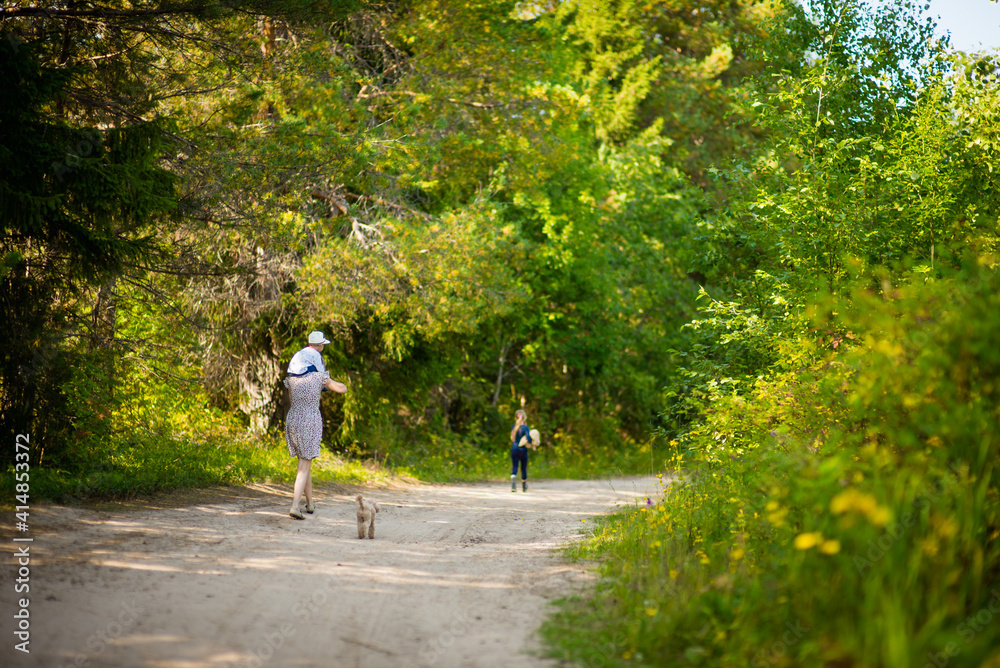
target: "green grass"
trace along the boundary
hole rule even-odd
[[[273,434],[259,441],[235,436],[212,443],[162,437],[139,440],[124,440],[76,452],[76,457],[83,462],[71,470],[35,466],[30,472],[30,498],[70,502],[101,499],[127,499],[171,490],[262,482],[293,483],[296,469],[280,434]],[[432,482],[466,482],[507,480],[510,469],[509,449],[488,450],[453,439],[435,444],[432,451],[401,447],[376,465],[371,460],[337,457],[325,449],[313,465],[313,478],[316,483],[371,483],[401,476]],[[603,476],[649,473],[655,461],[647,445],[608,454],[589,453],[548,445],[529,454],[529,478],[585,479]],[[0,473],[3,502],[12,503],[15,486],[12,470]]]
[[[647,474],[665,470],[663,459],[655,454],[648,445],[638,445],[609,452],[581,452],[577,449],[556,444],[544,446],[529,452],[528,479],[590,479],[605,476]],[[494,481],[510,479],[511,462],[508,448],[488,450],[472,445],[453,444],[436,452],[406,453],[389,456],[390,467],[395,462],[395,471],[423,480],[434,482],[457,482]]]
[[[297,468],[283,442],[275,438],[262,443],[243,439],[210,444],[161,439],[154,442],[119,443],[108,447],[102,457],[88,456],[86,470],[73,471],[36,467],[30,470],[30,497],[35,500],[45,499],[66,502],[102,499],[127,499],[170,490],[264,482],[293,483]],[[316,483],[360,483],[384,480],[391,474],[356,461],[343,461],[325,451],[313,464],[313,478]],[[8,470],[0,475],[5,502],[12,502],[15,488],[13,472]]]

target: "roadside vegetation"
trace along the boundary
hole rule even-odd
[[[666,383],[659,432],[663,469],[683,471],[663,495],[602,520],[569,555],[594,562],[601,578],[594,594],[566,602],[544,629],[554,655],[589,666],[988,666],[1000,661],[1000,492],[996,470],[1000,446],[1000,349],[994,344],[1000,327],[997,181],[1000,91],[992,58],[912,59],[923,64],[908,104],[899,99],[876,115],[856,63],[864,61],[879,82],[901,81],[907,74],[889,50],[867,51],[817,13],[818,57],[779,87],[777,98],[753,97],[760,124],[773,130],[770,147],[756,163],[739,162],[718,173],[729,198],[725,208],[703,219],[700,254],[692,261],[709,280],[699,297],[701,313],[685,327],[692,337],[672,383]]]

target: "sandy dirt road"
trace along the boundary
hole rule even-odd
[[[558,553],[559,546],[577,537],[586,518],[658,493],[656,477],[592,481],[535,481],[527,493],[511,493],[507,484],[413,485],[363,489],[329,488],[317,490],[317,512],[301,522],[288,517],[289,489],[278,487],[227,488],[126,507],[88,509],[61,507],[32,509],[29,594],[14,593],[19,569],[10,531],[5,531],[0,612],[3,620],[0,665],[14,667],[100,666],[129,668],[356,667],[421,666],[494,667],[556,665],[540,656],[536,630],[550,610],[549,602],[579,589],[591,577],[583,566],[566,563]],[[357,540],[354,498],[358,491],[380,503],[375,540]],[[29,597],[30,655],[15,650],[18,598]]]

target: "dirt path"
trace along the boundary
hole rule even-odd
[[[656,477],[599,481],[536,481],[528,492],[512,494],[504,483],[445,486],[417,485],[363,491],[381,504],[374,540],[357,540],[353,498],[357,490],[319,490],[317,513],[300,522],[288,517],[289,490],[263,487],[219,490],[194,501],[95,511],[61,507],[32,511],[34,541],[30,548],[30,655],[15,650],[14,630],[16,564],[9,535],[3,542],[5,568],[0,596],[0,665],[12,667],[100,666],[138,668],[304,667],[367,668],[406,666],[551,666],[553,662],[538,658],[535,631],[548,612],[548,602],[571,592],[590,576],[582,567],[563,562],[556,548],[577,535],[584,519],[657,492]]]

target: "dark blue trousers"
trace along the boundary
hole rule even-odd
[[[513,447],[511,451],[512,471],[511,475],[516,476],[518,471],[518,467],[520,463],[522,481],[527,479],[528,457],[528,448],[524,447]]]

